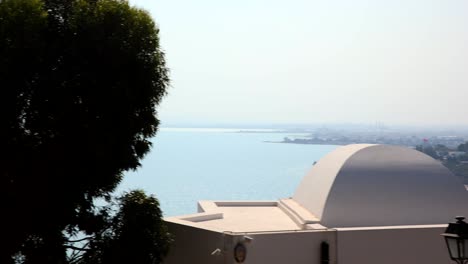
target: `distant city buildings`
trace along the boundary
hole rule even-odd
[[[311,144],[342,145],[355,144],[379,144],[396,145],[413,147],[424,144],[439,145],[443,145],[451,149],[457,149],[458,146],[466,141],[465,138],[456,136],[436,136],[425,138],[420,136],[400,134],[390,134],[357,133],[355,134],[347,133],[343,134],[336,132],[329,134],[319,134],[313,133],[306,137],[295,138],[285,137],[282,143]]]
[[[437,134],[443,132],[408,132],[380,129],[352,131],[346,130],[318,129],[302,137],[285,137],[281,143],[300,144],[338,145],[359,144],[381,144],[405,146],[421,151],[435,159],[439,160],[457,176],[463,179],[464,183],[468,183],[468,144],[466,140],[468,136],[459,132],[459,135],[451,135]]]

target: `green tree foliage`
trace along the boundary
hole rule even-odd
[[[166,227],[162,222],[162,214],[159,208],[159,204],[156,198],[146,195],[140,190],[128,192],[117,200],[118,213],[109,217],[109,207],[105,208],[100,213],[102,221],[99,228],[94,235],[80,239],[81,247],[76,247],[75,252],[70,255],[69,262],[74,263],[116,264],[119,263],[161,263],[162,259],[168,251],[171,238]]]
[[[459,145],[457,149],[459,151],[461,151],[468,152],[468,142],[466,142],[464,143]]]
[[[151,148],[149,138],[155,135],[159,122],[156,116],[156,108],[164,94],[169,83],[163,53],[159,47],[158,30],[153,21],[145,11],[131,7],[123,0],[0,0],[0,148],[1,152],[0,183],[0,207],[2,214],[2,239],[4,246],[0,252],[0,263],[11,263],[11,255],[20,255],[26,263],[66,263],[66,232],[71,234],[81,231],[90,234],[100,231],[103,215],[97,213],[92,202],[97,198],[108,198],[122,178],[123,172],[136,169],[140,165],[139,161]]]
[[[464,183],[468,183],[468,164],[465,162],[468,161],[468,154],[460,155],[453,155],[455,156],[449,155],[450,151],[455,151],[450,149],[446,145],[437,144],[434,148],[430,145],[420,145],[416,146],[416,150],[420,151],[432,157],[441,161],[443,165],[449,169],[453,174],[463,179]],[[468,142],[466,143],[460,144],[457,148],[458,151],[468,151]]]
[[[415,149],[428,155],[435,159],[438,159],[439,157],[435,148],[431,145],[417,145],[415,148]],[[439,148],[441,147],[439,146],[438,146]]]

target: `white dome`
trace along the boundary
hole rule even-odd
[[[468,215],[468,197],[465,188],[460,179],[455,176],[439,162],[420,152],[406,147],[383,145],[356,144],[340,147],[320,160],[304,178],[294,194],[293,199],[307,209],[319,219],[321,224],[328,227],[341,227],[443,224],[447,223],[457,215]]]

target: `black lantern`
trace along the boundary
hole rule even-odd
[[[468,224],[462,220],[466,218],[462,216],[458,216],[455,223],[449,223],[445,233],[441,234],[445,238],[451,259],[455,261],[460,264],[468,263]]]

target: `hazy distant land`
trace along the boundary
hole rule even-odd
[[[438,160],[453,173],[463,179],[464,183],[468,183],[468,134],[466,130],[462,129],[437,129],[415,130],[393,129],[385,127],[364,127],[360,129],[347,129],[343,128],[339,129],[322,127],[308,130],[288,129],[283,130],[282,133],[287,135],[280,141],[263,141],[269,143],[301,144],[314,145],[344,145],[361,143],[370,144],[382,144],[406,146],[422,152]]]
[[[249,129],[248,131],[240,130],[237,132],[244,133],[262,133],[260,132],[290,134],[292,135],[284,137],[282,141],[265,141],[272,143],[302,144],[325,145],[344,145],[361,143],[372,144],[380,144],[399,145],[413,147],[423,144],[442,145],[455,150],[461,144],[465,143],[468,138],[468,132],[466,129],[422,128],[414,129],[394,128],[390,128],[382,126],[364,126],[360,127],[356,126],[350,127],[341,127],[329,127],[286,129],[271,129],[264,131]]]

